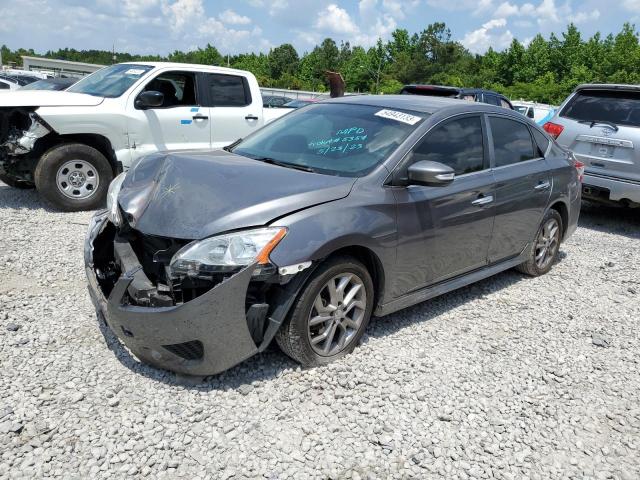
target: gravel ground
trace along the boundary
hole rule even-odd
[[[640,344],[638,328],[640,309],[640,213],[593,206],[584,210],[578,231],[562,248],[562,259],[548,275],[533,280],[511,271],[385,318],[372,320],[362,345],[351,355],[327,367],[303,370],[274,348],[217,377],[198,383],[138,364],[97,322],[85,286],[81,246],[90,213],[63,214],[45,210],[34,192],[0,188],[0,478],[27,478],[271,478],[497,478],[502,479],[611,478],[627,480],[640,478]]]

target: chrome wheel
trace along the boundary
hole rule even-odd
[[[318,354],[324,356],[331,356],[340,352],[347,346],[357,333],[365,317],[367,301],[365,286],[362,279],[357,275],[352,273],[344,273],[334,277],[327,282],[317,295],[310,313],[308,321],[308,337],[313,350]]]
[[[560,239],[560,226],[558,222],[555,218],[550,218],[543,226],[539,234],[535,247],[535,259],[536,265],[541,271],[548,267],[549,263],[553,261],[559,247]]]
[[[99,186],[99,176],[96,169],[89,163],[83,160],[72,160],[63,164],[58,170],[56,177],[56,183],[58,188],[62,194],[69,198],[76,199],[86,199],[93,195]]]

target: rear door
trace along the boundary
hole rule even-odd
[[[520,254],[529,242],[533,240],[548,202],[552,186],[552,177],[542,150],[535,141],[528,125],[510,116],[488,115],[489,144],[491,155],[493,175],[495,179],[495,223],[488,257],[491,264]]]
[[[439,187],[414,185],[394,190],[398,208],[398,235],[401,241],[397,251],[397,269],[405,274],[399,276],[393,292],[400,295],[414,289],[430,285],[485,266],[487,262],[487,254],[493,226],[494,181],[486,153],[482,117],[478,114],[455,117],[444,121],[430,130],[409,154],[401,169],[406,169],[412,163],[423,160],[436,161],[452,167],[457,175],[451,184]]]
[[[640,181],[640,90],[623,90],[583,89],[573,95],[559,113],[564,129],[557,141],[572,150],[578,159],[584,163],[588,173]]]
[[[211,123],[210,121],[212,148],[222,148],[240,138],[245,137],[257,129],[262,125],[261,119],[263,105],[261,97],[253,100],[249,83],[246,77],[239,75],[215,73],[204,73],[203,78],[203,94],[206,104],[209,108]]]

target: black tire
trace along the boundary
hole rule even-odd
[[[328,260],[315,271],[301,291],[285,321],[277,333],[276,340],[282,351],[291,358],[305,366],[316,366],[326,364],[353,351],[363,334],[369,322],[373,308],[374,287],[371,277],[365,266],[357,260],[348,256],[338,256]],[[309,321],[316,298],[329,282],[336,277],[344,274],[354,274],[363,284],[366,297],[366,307],[360,311],[364,313],[358,328],[353,330],[351,335],[341,350],[329,355],[321,355],[315,351],[311,344]]]
[[[531,276],[539,276],[547,273],[557,261],[559,253],[559,249],[562,239],[563,231],[563,223],[561,215],[554,209],[549,209],[543,218],[536,234],[532,248],[527,261],[517,266],[516,269],[521,272]],[[537,246],[545,236],[544,227],[551,221],[557,222],[557,243],[554,247],[552,252],[547,261],[540,265],[536,258],[539,252]]]
[[[94,148],[87,145],[76,143],[66,143],[54,147],[44,153],[37,165],[34,174],[35,184],[38,191],[47,202],[57,209],[64,211],[80,211],[97,209],[104,204],[109,184],[113,178],[113,171],[109,162],[104,155]],[[76,159],[83,164],[91,167],[89,172],[97,178],[97,186],[84,198],[72,198],[66,195],[58,185],[57,176],[60,169],[68,162]]]
[[[17,179],[11,176],[4,174],[0,174],[0,181],[11,187],[19,189],[32,189],[35,187],[32,183]]]

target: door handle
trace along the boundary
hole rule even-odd
[[[486,195],[488,196],[483,196],[471,202],[473,204],[471,205],[480,206],[485,205],[490,203],[493,202],[494,198],[492,195]]]
[[[206,120],[210,117],[200,114],[198,114],[192,117],[192,119],[196,121],[201,120]]]
[[[548,181],[544,181],[539,183],[534,187],[535,190],[540,191],[548,189],[550,186],[550,182]]]
[[[250,114],[244,117],[246,118],[244,119],[249,120],[258,120],[258,117],[254,115]]]

